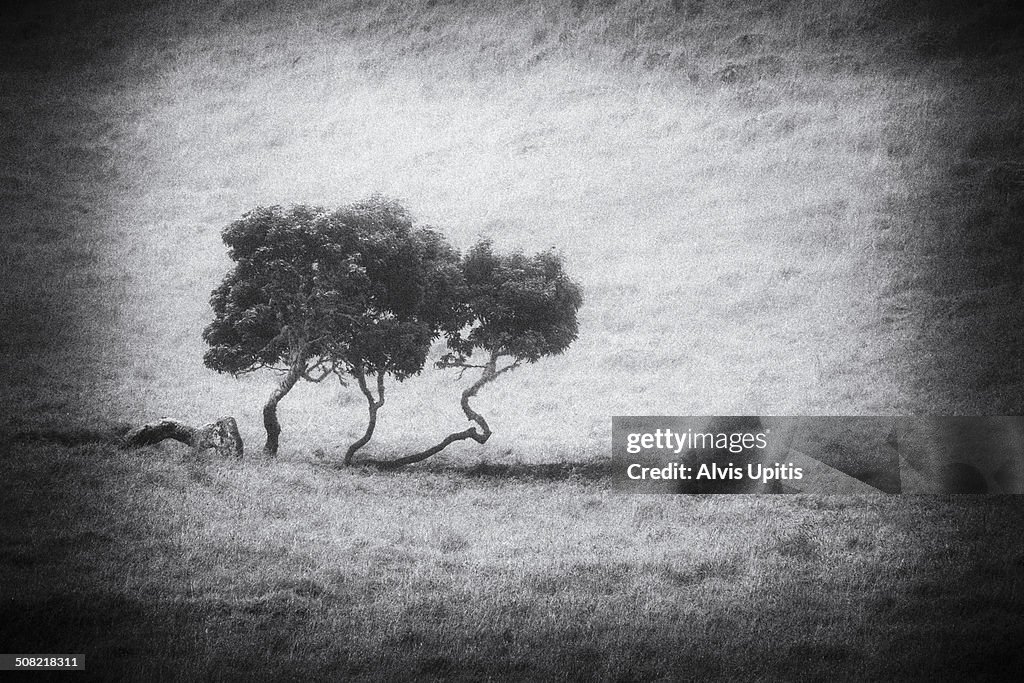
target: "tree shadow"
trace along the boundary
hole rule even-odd
[[[462,466],[449,464],[433,463],[410,468],[401,468],[388,471],[382,471],[369,466],[362,468],[373,472],[393,476],[403,476],[427,473],[433,474],[452,475],[469,479],[503,481],[513,480],[546,482],[567,481],[594,482],[606,481],[611,484],[613,479],[614,467],[611,459],[589,462],[533,463],[491,463],[481,462],[471,466]]]

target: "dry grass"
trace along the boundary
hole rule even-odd
[[[0,309],[3,455],[3,623],[12,644],[86,650],[106,678],[568,676],[754,679],[845,675],[872,678],[997,675],[1020,639],[1023,551],[1014,535],[1020,504],[1005,499],[633,498],[611,496],[602,472],[613,414],[1020,414],[1024,407],[1020,137],[1019,12],[1012,3],[748,2],[657,1],[587,2],[214,2],[120,3],[113,0],[68,10],[57,3],[34,5],[0,23],[0,194],[4,307]],[[373,191],[395,194],[462,248],[487,235],[503,248],[560,248],[585,293],[580,338],[566,355],[517,371],[478,400],[496,433],[485,449],[455,446],[432,470],[384,476],[320,470],[319,455],[332,457],[362,430],[364,407],[352,388],[300,386],[282,405],[281,462],[187,463],[173,449],[114,452],[104,440],[121,427],[168,414],[199,422],[233,413],[250,447],[260,440],[259,408],[271,379],[219,377],[200,366],[208,294],[229,266],[218,231],[255,204],[303,202],[336,206]],[[455,379],[431,370],[391,391],[369,456],[415,450],[462,424]],[[11,444],[15,431],[38,439]]]
[[[146,449],[129,454],[91,443],[73,448],[24,444],[2,462],[3,476],[19,485],[5,489],[0,562],[4,568],[2,636],[7,650],[84,651],[92,677],[146,679],[412,678],[441,676],[526,679],[571,677],[754,680],[780,678],[932,679],[1019,671],[1024,599],[1024,552],[1014,531],[1022,521],[1020,506],[1008,498],[736,496],[625,496],[612,494],[607,481],[526,471],[510,476],[442,470],[390,474],[326,470],[310,462],[230,464],[183,459],[184,448]]]
[[[159,414],[238,415],[243,431],[255,436],[268,377],[237,383],[200,366],[208,294],[227,268],[218,230],[255,204],[305,202],[334,206],[377,190],[398,196],[462,247],[486,234],[506,248],[560,248],[586,291],[580,340],[567,355],[521,371],[481,398],[497,429],[490,451],[532,461],[604,452],[609,414],[848,414],[1020,412],[1020,368],[1004,361],[1019,338],[1018,139],[1011,134],[1020,109],[1008,101],[1018,77],[1001,68],[979,83],[977,71],[1000,65],[988,57],[933,66],[918,44],[931,25],[863,3],[775,7],[686,3],[528,4],[505,10],[476,3],[371,4],[345,9],[326,4],[224,3],[180,12],[168,7],[108,12],[62,34],[48,14],[21,22],[88,54],[48,66],[32,40],[13,42],[7,106],[13,155],[4,178],[12,238],[3,250],[10,281],[8,368],[20,397],[7,422],[34,424],[54,419],[137,421]],[[392,393],[376,442],[386,452],[461,423],[453,378],[430,372]],[[333,388],[299,391],[282,405],[286,448],[335,450],[359,431],[363,407],[354,392]],[[986,89],[985,108],[963,104],[963,94]]]
[[[794,15],[759,19],[772,38],[735,46],[744,14],[710,14],[658,39],[681,50],[711,51],[684,68],[636,66],[630,51],[646,45],[642,20],[674,26],[667,8],[643,5],[603,11],[539,5],[531,9],[470,11],[446,4],[406,11],[387,4],[333,15],[324,5],[281,15],[272,3],[229,6],[210,16],[141,15],[165,35],[161,41],[128,41],[98,66],[97,91],[68,115],[94,118],[97,130],[76,144],[91,154],[82,171],[104,163],[112,175],[105,183],[90,175],[83,187],[104,214],[87,232],[60,240],[90,247],[89,278],[48,303],[82,339],[90,341],[87,378],[101,413],[132,421],[157,413],[236,413],[245,429],[258,428],[254,410],[266,388],[211,376],[198,362],[208,292],[227,269],[218,230],[253,204],[303,202],[337,205],[376,190],[399,196],[462,247],[487,234],[504,248],[561,248],[587,292],[580,339],[567,356],[525,370],[482,399],[498,420],[493,450],[542,460],[552,447],[591,455],[605,447],[608,415],[626,413],[887,413],[899,408],[897,380],[882,361],[887,346],[874,321],[887,274],[874,258],[874,222],[888,185],[898,182],[883,143],[887,78],[877,70],[851,72],[805,64]],[[441,432],[460,415],[432,399],[457,392],[450,379],[430,372],[393,395],[377,440],[392,450],[416,434]],[[333,443],[357,429],[361,403],[331,389],[292,396],[282,409],[287,424],[319,413],[316,440]],[[768,57],[786,62],[784,72],[726,79],[719,72],[737,60]],[[25,186],[25,199],[43,194],[44,179]],[[40,333],[51,326],[31,314]]]

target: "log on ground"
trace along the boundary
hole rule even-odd
[[[221,455],[239,458],[243,457],[243,445],[236,421],[233,417],[225,416],[214,422],[195,427],[176,419],[165,418],[136,427],[124,436],[125,447],[137,447],[155,444],[167,439],[175,440],[190,446],[198,452],[208,449],[214,449]]]

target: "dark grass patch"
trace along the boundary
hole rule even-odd
[[[470,546],[470,542],[463,534],[447,529],[439,531],[436,535],[436,540],[437,546],[443,553],[455,553],[467,550]]]
[[[838,512],[852,508],[864,508],[863,501],[858,498],[852,498],[848,496],[836,495],[826,495],[807,494],[796,497],[794,500],[798,506],[808,510],[821,511]]]
[[[116,546],[117,541],[107,533],[90,530],[51,533],[44,530],[22,529],[19,535],[0,538],[0,580],[2,580],[4,565],[16,570],[37,567],[48,572],[55,566],[60,566],[75,557],[106,553]]]
[[[186,609],[170,607],[158,611],[143,603],[120,596],[107,594],[67,594],[36,601],[14,599],[4,600],[0,606],[0,640],[8,652],[83,653],[86,659],[85,680],[109,680],[123,677],[127,669],[143,661],[152,666],[160,659],[184,660],[189,653],[187,634],[200,632],[202,622]]]
[[[793,531],[788,533],[771,546],[771,550],[781,556],[803,562],[813,562],[820,557],[819,543],[814,536],[810,523],[805,522]]]
[[[888,257],[897,286],[884,304],[893,311],[912,310],[906,343],[897,354],[924,361],[909,364],[891,354],[909,394],[932,414],[1020,414],[1024,407],[1020,381],[1024,366],[1020,354],[1024,324],[1024,237],[1020,219],[1024,204],[1024,176],[1021,171],[1024,143],[1020,130],[1020,108],[1013,94],[1020,91],[1020,39],[1014,41],[1017,54],[1009,57],[1006,35],[1019,33],[1021,10],[997,1],[953,8],[953,2],[925,15],[930,38],[917,49],[930,60],[970,57],[927,85],[936,104],[928,120],[917,120],[895,111],[885,129],[886,145],[904,156],[906,178],[914,178],[916,169],[930,166],[938,170],[913,186],[906,199],[894,203],[891,213],[906,230],[891,231],[903,240]],[[978,43],[976,27],[1000,25]]]
[[[328,589],[319,582],[315,580],[307,578],[303,578],[296,581],[291,588],[295,594],[301,597],[316,599],[328,594]]]
[[[30,569],[45,564],[46,559],[42,557],[36,552],[30,549],[15,547],[5,547],[0,549],[0,569],[3,565],[7,565],[17,570]]]
[[[670,572],[669,564],[577,562],[549,572],[503,572],[487,599],[491,617],[480,620],[475,606],[480,596],[441,576],[426,577],[406,587],[405,570],[376,569],[388,577],[352,575],[339,593],[312,576],[269,583],[260,597],[140,600],[124,595],[90,593],[5,602],[0,614],[0,636],[30,650],[38,643],[65,651],[68,641],[89,657],[90,676],[102,679],[138,676],[220,678],[301,676],[315,681],[341,677],[569,678],[590,677],[618,680],[784,678],[814,679],[897,676],[921,681],[942,673],[941,665],[958,674],[986,678],[1011,672],[1015,655],[998,654],[1019,634],[1024,593],[1014,599],[1011,587],[1019,580],[1024,552],[1011,542],[922,555],[912,576],[852,591],[841,576],[819,575],[812,562],[801,575],[766,576],[756,594],[716,600],[712,613],[694,613],[687,587],[713,579],[733,581],[746,567],[741,558],[706,559]],[[653,594],[677,603],[679,614],[640,608],[628,591],[653,572],[669,585]],[[71,546],[102,547],[107,541],[101,533],[71,532],[62,540]],[[945,512],[968,534],[983,518],[953,506]],[[783,538],[783,549],[793,542],[797,557],[804,553],[800,527]],[[909,658],[917,669],[868,655],[882,648],[889,659]],[[865,622],[857,616],[861,603],[878,617]],[[971,564],[962,561],[973,552],[983,553]]]
[[[468,468],[443,464],[428,463],[424,465],[382,472],[370,467],[362,469],[366,474],[374,476],[393,476],[397,477],[418,476],[424,473],[452,475],[477,480],[492,480],[497,483],[509,480],[542,482],[577,481],[584,482],[611,481],[615,470],[612,462],[608,460],[595,462],[549,463],[532,464],[522,463],[505,464],[501,463],[480,463]]]
[[[612,462],[570,463],[514,464],[509,465],[482,463],[464,471],[467,476],[482,479],[518,479],[551,482],[571,480],[589,481],[610,480],[614,470]]]
[[[907,630],[906,622],[896,621],[895,627],[891,622],[881,627],[877,644],[874,674],[888,680],[971,680],[1002,681],[1017,680],[1024,666],[1024,651],[1019,647],[1024,631],[1020,621],[1012,623],[1004,619],[993,621],[982,618],[965,619],[954,613],[947,612],[941,602],[922,610],[933,626]]]
[[[690,586],[714,579],[729,581],[739,577],[744,569],[744,562],[739,558],[720,558],[709,560],[704,560],[691,565],[678,566],[666,563],[660,569],[658,573],[668,584],[678,586]]]
[[[798,662],[833,663],[842,663],[854,657],[854,650],[842,644],[807,642],[801,642],[788,647],[787,655]]]
[[[921,4],[928,10],[920,13],[920,18],[925,19],[925,28],[910,36],[909,46],[921,57],[932,59],[946,59],[980,57],[989,57],[1004,52],[1021,52],[1020,38],[1024,29],[1024,8],[1012,0],[988,0],[971,3],[960,0],[940,0]]]
[[[132,428],[128,424],[119,424],[113,426],[99,429],[86,427],[66,428],[47,428],[29,429],[16,432],[5,438],[15,442],[31,442],[51,443],[68,447],[75,447],[90,444],[103,444],[122,445],[124,435]]]

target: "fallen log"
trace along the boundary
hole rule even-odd
[[[243,444],[235,418],[226,415],[215,422],[196,427],[171,418],[165,418],[139,426],[129,431],[124,437],[124,447],[137,447],[155,444],[167,439],[172,439],[192,447],[197,452],[213,448],[221,455],[239,458],[243,457]]]

